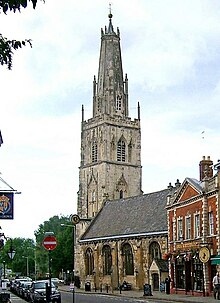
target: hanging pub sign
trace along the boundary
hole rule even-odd
[[[0,219],[13,219],[13,215],[14,193],[4,192],[0,192]]]

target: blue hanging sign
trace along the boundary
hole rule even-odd
[[[14,193],[2,192],[0,192],[0,219],[13,219],[13,215]]]

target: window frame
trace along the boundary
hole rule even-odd
[[[209,235],[214,235],[214,216],[213,211],[210,211],[208,214],[208,221],[209,231]]]
[[[189,214],[187,217],[186,215],[185,222],[185,239],[187,240],[191,239],[191,217]]]
[[[103,275],[110,275],[112,270],[112,260],[111,247],[108,245],[104,245],[102,249],[103,263]]]
[[[92,143],[92,163],[93,163],[97,162],[98,156],[97,158],[98,150],[97,143],[95,139]]]
[[[126,162],[126,145],[124,140],[122,139],[120,139],[117,144],[117,161],[120,162]]]
[[[129,243],[125,243],[122,247],[122,253],[123,259],[124,271],[125,275],[134,275],[134,261],[132,249],[131,245]]]
[[[201,225],[200,220],[201,222],[200,217],[200,213],[196,213],[194,219],[194,235],[195,239],[200,238],[200,223]]]
[[[177,221],[177,238],[179,241],[183,240],[183,218],[181,217],[179,217]]]
[[[93,275],[94,267],[94,258],[92,249],[89,247],[88,247],[85,252],[85,272],[87,276],[89,275]]]

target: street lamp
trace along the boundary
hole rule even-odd
[[[72,270],[73,276],[72,275],[73,283],[73,294],[72,303],[76,302],[75,301],[75,284],[74,286],[75,280],[75,269],[74,265],[75,257],[75,224],[69,225],[71,224],[61,224],[61,226],[66,227],[71,227],[72,229],[72,250],[73,266]]]
[[[5,272],[5,261],[3,261],[3,274],[4,280],[6,275]]]
[[[13,260],[14,256],[15,256],[15,252],[16,252],[13,248],[12,243],[12,239],[10,238],[6,238],[10,240],[10,248],[8,252],[7,253],[10,259]]]
[[[35,243],[34,247],[27,247],[27,249],[32,251],[33,252],[34,250],[34,272],[35,282],[36,280],[37,272],[37,268],[36,253],[36,247],[37,247]]]
[[[27,273],[27,277],[29,277],[29,260],[28,256],[22,256],[22,258],[26,258],[26,267]]]
[[[15,250],[11,249],[13,250],[8,251],[8,255],[11,260],[13,260],[13,259],[15,255]]]

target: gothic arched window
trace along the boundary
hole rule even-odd
[[[161,259],[161,253],[159,244],[156,242],[152,242],[150,245],[149,250],[151,262],[154,259]]]
[[[85,253],[85,271],[86,275],[91,275],[93,274],[94,266],[94,262],[93,253],[91,248],[87,248],[86,252]]]
[[[103,248],[102,252],[103,256],[103,275],[110,275],[111,273],[112,263],[112,259],[111,250],[110,246],[106,245]]]
[[[122,253],[123,257],[124,267],[125,275],[134,275],[134,271],[133,256],[132,249],[130,245],[130,244],[127,243],[123,245],[122,249]]]
[[[92,143],[92,162],[97,162],[97,143],[98,142],[94,141]]]
[[[124,162],[125,162],[125,156],[126,148],[125,141],[121,139],[118,141],[117,148],[117,161]]]

